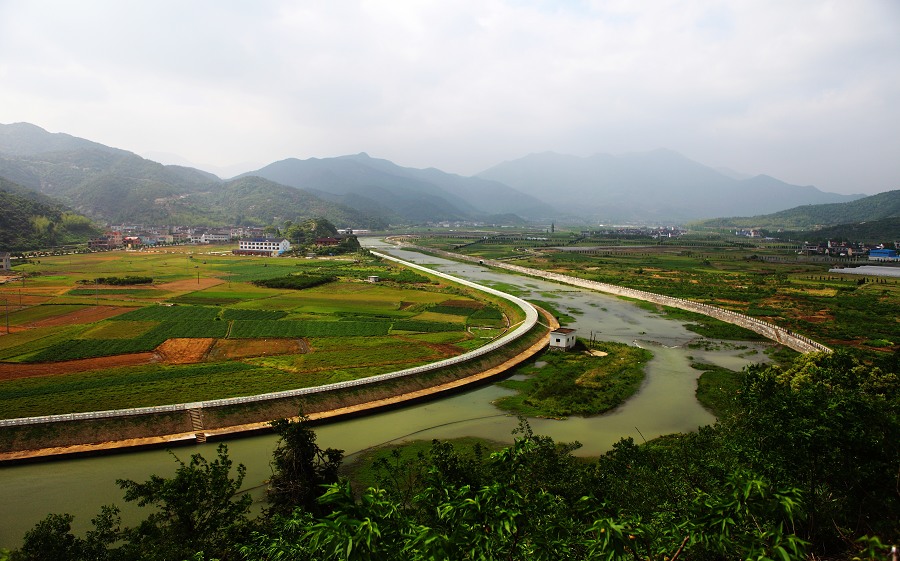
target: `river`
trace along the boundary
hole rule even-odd
[[[393,247],[374,239],[363,239],[364,245],[413,262],[428,265],[447,273],[488,285],[516,285],[521,297],[552,302],[562,312],[567,312],[576,319],[565,326],[575,328],[585,339],[592,331],[597,339],[641,345],[655,353],[648,365],[646,381],[638,393],[617,410],[599,417],[558,420],[530,419],[534,431],[561,441],[580,441],[584,446],[576,453],[595,456],[609,449],[620,438],[629,436],[640,442],[666,433],[691,431],[714,421],[714,417],[697,403],[694,393],[699,372],[689,367],[692,361],[708,362],[734,369],[766,359],[761,346],[745,343],[747,349],[726,344],[715,350],[690,349],[684,346],[697,336],[679,324],[614,297],[536,279],[492,271],[474,264],[459,263]],[[50,512],[67,512],[75,515],[74,530],[83,532],[102,504],[125,506],[114,480],[124,478],[142,481],[152,474],[172,475],[176,465],[169,451],[152,450],[0,468],[0,547],[19,547],[24,532]],[[379,444],[408,440],[476,436],[510,442],[518,420],[503,414],[490,403],[509,391],[490,385],[432,402],[320,426],[316,430],[320,446],[342,448],[352,461],[353,454]],[[227,442],[231,458],[248,467],[244,487],[254,489],[256,496],[270,472],[269,462],[277,437],[269,435],[240,438]],[[173,452],[184,461],[198,451],[211,460],[215,455],[216,443],[179,447]],[[134,523],[142,513],[131,505],[123,511],[126,522]]]

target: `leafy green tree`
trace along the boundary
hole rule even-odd
[[[343,451],[331,448],[321,449],[316,443],[316,435],[310,425],[309,419],[301,413],[298,420],[281,419],[271,422],[272,429],[280,436],[280,440],[273,454],[272,466],[273,474],[270,480],[267,494],[270,505],[270,513],[288,516],[298,507],[312,513],[322,513],[322,506],[317,499],[324,491],[324,486],[338,482],[338,471],[343,459]]]
[[[228,456],[227,447],[222,443],[217,449],[217,458],[211,462],[195,453],[187,464],[176,457],[179,465],[173,478],[164,478],[153,474],[144,484],[130,480],[117,480],[118,485],[125,490],[125,501],[134,501],[140,506],[151,506],[155,511],[137,526],[124,532],[127,543],[122,549],[120,558],[179,561],[202,551],[207,555],[223,558],[234,557],[236,544],[245,539],[249,531],[247,516],[252,499],[249,495],[239,495],[246,469],[243,465],[237,465],[235,478],[231,473],[233,462]]]
[[[851,539],[867,534],[895,539],[900,536],[900,495],[896,492],[900,462],[891,443],[900,442],[900,381],[897,374],[862,364],[846,352],[803,355],[787,368],[758,366],[748,369],[740,395],[741,412],[723,423],[723,444],[735,450],[743,464],[778,485],[800,488],[803,492],[806,506],[801,534],[823,553],[851,545]]]
[[[112,547],[122,536],[118,507],[105,506],[97,517],[92,520],[93,530],[87,532],[84,538],[76,537],[71,531],[71,524],[75,517],[69,514],[50,514],[25,534],[22,548],[10,554],[11,561],[54,561],[63,559],[74,561],[100,561],[118,559]]]

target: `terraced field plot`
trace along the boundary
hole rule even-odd
[[[10,308],[10,334],[0,335],[0,399],[4,404],[2,418],[213,399],[277,391],[363,377],[444,359],[488,342],[484,329],[508,324],[500,305],[455,291],[451,297],[437,281],[371,260],[347,261],[280,259],[194,255],[181,248],[163,253],[126,253],[42,258],[40,262],[17,265],[16,270],[26,273],[23,305]],[[250,281],[296,273],[336,276],[336,282],[303,290],[271,289],[253,285]],[[124,287],[89,284],[91,279],[114,276],[152,276],[153,284]],[[17,302],[20,284],[0,286],[1,296]],[[364,280],[373,273],[406,280],[371,283]],[[28,296],[43,295],[39,304],[28,304]],[[42,322],[52,322],[54,327],[40,327]]]

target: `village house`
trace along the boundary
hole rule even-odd
[[[565,351],[574,347],[576,342],[576,330],[569,328],[558,328],[550,333],[549,350],[561,350]]]
[[[220,232],[222,231],[210,231],[203,233],[200,237],[200,243],[204,244],[219,243],[226,243],[230,242],[231,238],[230,231]]]
[[[8,252],[0,252],[0,271],[7,272],[11,270],[10,253]]]

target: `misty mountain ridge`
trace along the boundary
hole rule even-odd
[[[900,218],[900,190],[895,190],[864,197],[850,202],[810,205],[804,205],[770,214],[744,217],[717,218],[697,222],[697,226],[723,228],[759,228],[804,231],[821,230],[843,226],[884,221],[886,225]]]
[[[397,222],[416,223],[436,221],[478,219],[484,215],[515,214],[531,218],[554,215],[554,209],[550,205],[499,182],[450,174],[433,168],[421,169],[401,167],[387,160],[373,158],[365,153],[330,158],[285,159],[238,177],[256,175],[283,184],[317,193],[324,197],[330,195],[349,206],[370,208],[373,200]]]
[[[50,196],[95,219],[112,222],[185,223],[208,224],[237,219],[258,225],[311,216],[310,212],[321,212],[335,223],[357,228],[453,221],[508,221],[512,225],[523,220],[580,223],[675,223],[710,217],[769,213],[804,204],[840,202],[857,199],[861,196],[824,193],[813,187],[791,185],[765,175],[740,180],[666,149],[615,156],[604,154],[582,157],[547,152],[500,164],[470,178],[433,169],[408,168],[362,153],[331,158],[289,159],[278,161],[225,182],[215,175],[191,167],[159,164],[126,151],[62,133],[50,133],[26,122],[0,126],[0,175],[18,184]],[[253,177],[262,178],[259,182],[241,181]],[[301,196],[284,188],[302,191]]]
[[[652,151],[615,156],[604,154],[582,157],[545,152],[502,163],[476,175],[502,182],[535,197],[540,193],[552,194],[552,204],[561,211],[580,215],[599,222],[686,221],[709,217],[743,214],[765,214],[804,204],[844,202],[858,199],[864,195],[843,195],[823,192],[811,186],[795,186],[765,175],[744,179],[736,179],[670,150],[660,149]]]

